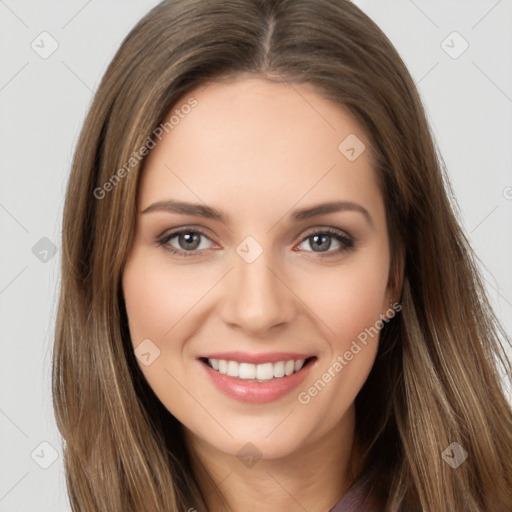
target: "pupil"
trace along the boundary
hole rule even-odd
[[[313,249],[316,251],[315,247],[318,248],[328,249],[330,245],[330,240],[328,236],[322,235],[315,235],[313,236],[314,242]],[[317,243],[321,239],[325,240],[323,242]]]
[[[196,249],[199,244],[199,237],[197,234],[193,233],[184,233],[186,234],[182,234],[180,238],[180,242],[184,240],[185,248],[190,249]]]

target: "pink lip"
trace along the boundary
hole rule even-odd
[[[296,373],[286,376],[268,381],[260,382],[243,380],[220,373],[214,370],[204,361],[200,361],[200,363],[215,386],[226,395],[237,400],[248,403],[268,403],[279,399],[285,396],[301,384],[310,372],[311,367],[315,365],[316,361],[312,361]],[[285,358],[275,359],[278,361],[294,359],[294,357],[289,357],[289,352]],[[228,358],[226,353],[220,359]],[[306,359],[304,355],[296,359]]]
[[[313,356],[313,354],[304,354],[289,352],[278,352],[256,353],[251,353],[239,351],[235,351],[231,352],[221,352],[202,355],[198,356],[198,358],[212,359],[220,359],[241,362],[245,362],[253,364],[274,363],[281,361],[297,360],[306,359]]]

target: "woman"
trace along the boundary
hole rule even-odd
[[[511,374],[503,343],[507,340],[488,304],[472,251],[455,217],[444,175],[415,86],[401,59],[380,29],[349,1],[175,0],[158,4],[127,36],[100,84],[78,142],[64,210],[62,279],[54,355],[54,402],[58,426],[63,436],[68,491],[74,511],[358,510],[377,511],[503,511],[512,510],[512,413],[500,384],[499,370]]]

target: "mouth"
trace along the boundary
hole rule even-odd
[[[243,361],[239,361],[227,359],[200,357],[199,360],[204,364],[217,373],[245,382],[270,382],[284,379],[300,372],[317,360],[317,356],[311,356],[302,359],[296,358],[288,358],[273,362],[262,362],[257,364]]]

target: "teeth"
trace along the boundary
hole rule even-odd
[[[260,364],[256,365],[256,378],[259,380],[269,380],[273,378],[273,364],[271,363],[263,363],[265,364]]]
[[[228,361],[227,364],[227,370],[226,374],[229,376],[234,377],[238,377],[239,373],[239,365],[240,364],[235,361]]]
[[[273,366],[273,376],[277,378],[283,377],[285,374],[285,364],[283,361],[276,363]]]
[[[238,377],[242,379],[252,379],[256,378],[257,369],[255,365],[247,363],[240,363],[239,366],[239,370]]]
[[[260,381],[272,380],[274,378],[279,378],[290,375],[298,371],[304,366],[305,359],[297,360],[282,361],[274,363],[253,364],[244,362],[240,363],[236,361],[232,361],[217,359],[208,359],[209,365],[215,370],[232,377],[236,377],[243,380],[249,380],[256,379]]]

